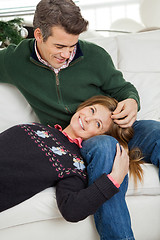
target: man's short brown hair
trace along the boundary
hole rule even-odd
[[[81,14],[80,8],[71,0],[41,0],[37,5],[34,17],[33,24],[34,30],[39,27],[41,31],[43,36],[43,40],[46,41],[48,37],[52,35],[51,28],[55,26],[59,26],[63,28],[67,33],[75,35],[78,35],[83,32],[87,30],[88,22],[88,21],[83,18]]]

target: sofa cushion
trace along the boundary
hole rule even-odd
[[[127,39],[119,38],[118,39],[118,55],[119,53],[118,62],[118,68],[125,71],[144,72],[160,72],[160,46],[159,42],[160,40],[145,39],[125,38]]]
[[[160,37],[160,30],[155,30],[157,31],[152,31],[141,33],[135,34],[131,34],[123,36],[120,35],[116,37],[118,50],[118,68],[119,68],[124,71],[133,72],[160,72],[160,43],[159,45]]]
[[[155,31],[136,34],[132,34],[125,36],[116,36],[118,47],[118,67],[123,73],[126,80],[134,84],[138,91],[140,95],[141,101],[141,110],[138,114],[138,119],[149,119],[160,120],[160,107],[159,109],[160,101],[160,57],[160,31],[159,30]]]
[[[143,181],[141,182],[138,180],[136,189],[134,184],[133,177],[130,177],[129,180],[129,184],[127,192],[127,196],[142,195],[146,195],[151,196],[156,195],[160,195],[160,188],[159,173],[158,175],[159,170],[157,167],[151,164],[146,163],[142,165],[143,173],[144,171]]]
[[[16,206],[9,209],[0,213],[0,229],[2,229],[13,226],[40,221],[62,217],[57,207],[55,196],[55,188],[49,188],[37,194],[31,198],[21,203]]]
[[[135,86],[139,93],[141,101],[141,109],[138,113],[137,119],[139,120],[146,119],[144,120],[151,119],[159,121],[160,121],[160,72],[147,72],[149,73],[143,72],[138,72],[138,73],[126,71],[122,71],[125,79],[130,82]]]
[[[14,125],[21,123],[26,123],[38,121],[38,119],[35,114],[31,107],[17,88],[9,84],[0,83],[0,112],[4,114],[1,114],[0,123],[0,132],[4,131],[6,129]]]

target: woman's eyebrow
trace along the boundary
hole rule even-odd
[[[96,113],[97,111],[97,109],[94,104],[93,107],[95,111]]]

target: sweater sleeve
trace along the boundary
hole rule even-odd
[[[102,87],[103,91],[110,95],[111,97],[115,98],[119,101],[129,98],[135,99],[138,105],[138,110],[140,110],[140,100],[138,92],[134,85],[124,79],[122,72],[116,69],[109,54],[106,54],[109,56],[105,59],[107,59],[107,63],[105,65],[106,68],[104,72],[106,74],[104,83]]]
[[[68,221],[73,222],[77,222],[84,219],[90,215],[94,214],[99,207],[106,201],[108,200],[115,194],[119,191],[112,182],[107,176],[108,175],[104,174],[101,177],[96,180],[93,184],[86,188],[85,184],[81,178],[77,176],[67,178],[63,180],[59,181],[56,187],[56,192],[57,204],[60,211],[63,217]]]
[[[94,44],[88,44],[87,48],[90,56],[94,56],[93,58],[89,58],[89,63],[92,67],[94,74],[98,74],[97,77],[97,84],[105,94],[117,99],[119,101],[121,101],[128,98],[131,98],[136,100],[138,104],[138,111],[140,108],[140,100],[139,95],[134,85],[126,79],[124,79],[122,72],[116,69],[110,55],[106,51],[106,50],[101,47]]]
[[[13,69],[12,63],[15,63],[16,61],[16,59],[12,56],[12,52],[13,54],[15,47],[16,49],[16,45],[12,44],[9,45],[9,46],[1,50],[0,51],[0,83],[9,83],[14,85],[13,78],[12,80],[12,75],[9,74],[9,72],[14,72],[15,69]]]
[[[4,62],[5,57],[5,53],[7,50],[6,49],[2,49],[1,51],[0,49],[0,82],[2,83],[3,81],[3,83],[7,82],[7,73],[5,67],[5,60]]]

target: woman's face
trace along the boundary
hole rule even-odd
[[[73,139],[74,138],[80,137],[85,140],[89,138],[94,136],[103,134],[108,131],[109,128],[112,121],[111,118],[111,112],[105,107],[99,104],[94,104],[96,105],[89,106],[82,109],[76,112],[73,116],[70,123],[70,130],[72,134],[72,137],[70,133],[70,135]]]

